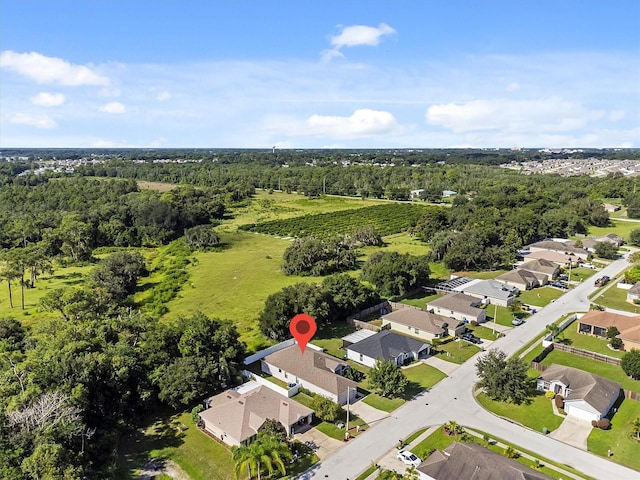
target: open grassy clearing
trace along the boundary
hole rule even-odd
[[[486,409],[500,416],[509,418],[527,427],[540,432],[546,427],[550,431],[557,430],[564,418],[554,415],[551,400],[547,399],[542,392],[536,392],[536,396],[532,398],[531,404],[522,404],[518,405],[506,402],[494,401],[482,393],[476,397],[478,402]]]
[[[84,276],[96,265],[90,264],[85,265],[65,267],[54,266],[54,271],[53,275],[43,275],[38,278],[35,283],[35,288],[24,288],[25,302],[25,310],[21,310],[21,288],[19,282],[14,281],[11,286],[13,301],[13,308],[10,307],[8,287],[6,281],[2,283],[0,290],[0,316],[5,317],[14,317],[23,321],[29,322],[28,317],[35,316],[39,318],[48,316],[47,312],[43,312],[39,310],[38,306],[40,299],[50,291],[62,288],[71,287],[77,287],[82,285]],[[29,277],[25,273],[25,280]]]
[[[166,317],[170,319],[200,311],[209,316],[232,320],[240,332],[243,341],[247,342],[250,349],[263,345],[264,340],[258,330],[257,319],[264,306],[267,296],[278,291],[284,287],[299,282],[321,282],[321,278],[309,277],[286,276],[280,269],[283,254],[290,242],[268,236],[242,232],[235,233],[221,233],[221,241],[229,247],[219,251],[194,254],[198,263],[189,267],[190,275],[189,283],[183,287],[177,297],[167,305],[169,312]]]
[[[623,238],[627,241],[629,240],[629,236],[631,231],[635,229],[640,228],[640,222],[623,221],[614,219],[611,219],[612,226],[606,227],[589,227],[589,236],[601,236],[605,235],[609,233],[615,233]]]
[[[535,306],[542,307],[546,306],[554,300],[562,296],[565,292],[559,289],[552,287],[546,286],[544,287],[536,288],[532,290],[521,292],[518,298],[522,303]]]
[[[161,192],[166,192],[175,189],[180,185],[176,184],[159,182],[145,181],[138,181],[137,183],[139,190],[151,190]]]
[[[243,225],[268,221],[286,219],[305,215],[316,214],[345,210],[389,203],[383,200],[364,199],[325,195],[320,197],[313,198],[294,193],[274,192],[270,195],[267,191],[257,190],[254,196],[254,201],[247,205],[235,208],[233,212],[234,218],[223,224],[234,228]]]
[[[640,441],[636,440],[632,430],[632,423],[638,418],[640,418],[640,402],[626,399],[620,403],[617,411],[611,420],[611,430],[593,429],[587,440],[588,450],[606,458],[609,448],[614,455],[608,459],[631,467],[640,471]]]

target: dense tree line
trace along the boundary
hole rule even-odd
[[[259,323],[260,331],[269,339],[279,341],[290,338],[289,323],[296,314],[304,312],[312,316],[319,325],[343,321],[348,316],[380,302],[380,298],[376,292],[362,284],[356,279],[347,274],[337,274],[325,278],[321,284],[309,283],[298,283],[287,287],[267,297],[264,308],[259,317]]]
[[[364,264],[362,270],[362,279],[373,284],[380,295],[386,297],[395,297],[404,295],[415,289],[426,285],[429,279],[430,269],[429,264],[431,256],[413,256],[392,251],[388,252],[380,251],[372,254]]]

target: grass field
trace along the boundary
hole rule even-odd
[[[13,308],[10,307],[8,289],[5,281],[0,289],[0,317],[13,317],[27,325],[29,325],[39,319],[56,315],[57,314],[41,311],[38,307],[40,299],[49,292],[53,290],[70,287],[79,287],[83,282],[83,277],[95,266],[91,264],[80,266],[62,267],[54,267],[54,271],[53,275],[43,275],[35,282],[35,288],[25,288],[25,309],[21,310],[21,290],[20,286],[17,282],[13,282],[12,286]]]
[[[640,228],[640,222],[623,221],[614,219],[611,219],[612,226],[608,227],[589,227],[589,236],[600,236],[605,235],[609,233],[615,233],[619,235],[628,241],[630,232],[635,229]]]
[[[607,430],[593,429],[588,439],[587,443],[589,451],[597,454],[606,457],[609,449],[611,449],[613,456],[609,459],[628,466],[640,471],[640,442],[633,437],[632,430],[632,423],[635,419],[640,418],[640,402],[627,399],[620,404],[616,413],[611,420],[611,429]]]
[[[169,312],[166,317],[170,319],[200,311],[212,317],[231,320],[239,330],[242,340],[248,343],[249,348],[259,347],[264,341],[258,330],[257,319],[264,306],[267,296],[278,291],[284,287],[299,282],[320,282],[321,278],[309,277],[286,276],[280,270],[283,254],[290,242],[268,236],[242,232],[220,234],[221,240],[227,247],[220,251],[195,254],[197,264],[189,267],[191,280],[182,289],[176,298],[167,305]]]
[[[422,309],[426,309],[426,304],[437,299],[442,297],[442,294],[433,294],[429,292],[422,292],[418,294],[404,299],[399,302],[401,303],[417,307]]]
[[[550,431],[557,430],[564,418],[554,415],[551,400],[547,399],[542,392],[537,392],[531,403],[518,405],[511,403],[495,401],[482,394],[477,395],[477,401],[486,409],[500,416],[509,418],[527,427],[540,432],[546,427]]]

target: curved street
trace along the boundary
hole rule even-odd
[[[301,479],[354,479],[363,471],[398,444],[398,440],[405,438],[421,427],[441,424],[453,419],[461,425],[479,429],[560,464],[569,465],[594,478],[605,480],[618,479],[640,479],[640,472],[628,468],[502,419],[483,409],[473,398],[472,389],[477,380],[475,369],[476,356],[467,361],[450,376],[442,381],[427,392],[423,392],[371,428],[364,434],[354,439],[313,467],[297,477]],[[525,324],[514,329],[505,336],[494,342],[491,348],[497,348],[511,355],[542,333],[548,324],[569,313],[587,311],[590,305],[588,296],[597,289],[590,280],[582,283],[528,319]],[[629,266],[625,258],[614,261],[597,274],[614,278]]]

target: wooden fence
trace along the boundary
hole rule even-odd
[[[554,348],[558,350],[570,353],[602,362],[615,365],[620,367],[620,359],[597,353],[573,347],[558,343],[554,343]]]
[[[354,320],[360,320],[375,312],[380,312],[387,313],[391,312],[392,308],[391,304],[387,301],[378,304],[371,307],[365,309],[351,316],[347,317],[346,322],[351,325],[355,325]]]

